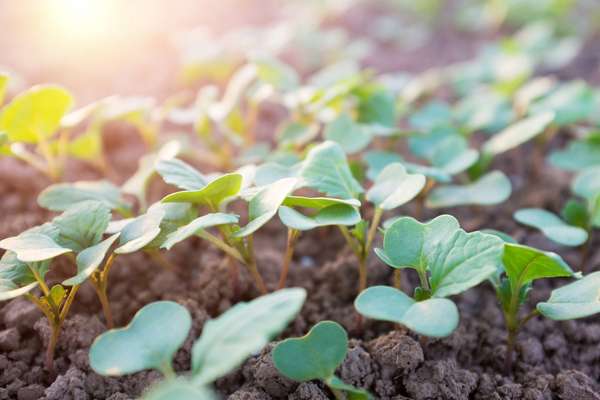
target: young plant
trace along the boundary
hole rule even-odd
[[[59,86],[47,85],[33,87],[17,96],[3,108],[0,114],[0,130],[6,134],[6,147],[9,154],[22,160],[48,176],[51,180],[56,181],[60,179],[62,175],[63,165],[67,154],[68,136],[61,131],[61,120],[73,104],[73,99],[70,93]],[[34,152],[27,148],[28,144],[35,146]]]
[[[247,357],[259,351],[275,336],[279,334],[299,312],[306,298],[306,290],[299,288],[281,290],[246,303],[239,303],[218,317],[205,323],[201,335],[192,346],[192,369],[188,375],[177,377],[172,364],[173,357],[188,336],[191,326],[190,312],[175,302],[163,301],[152,303],[140,309],[127,327],[108,331],[96,338],[89,351],[90,367],[98,373],[107,376],[118,376],[151,369],[161,372],[165,379],[146,395],[144,399],[163,400],[179,398],[176,394],[194,395],[199,399],[213,398],[210,384],[239,366]]]
[[[46,275],[54,258],[72,251],[72,250],[59,244],[59,231],[57,227],[51,224],[45,224],[30,229],[17,236],[0,241],[0,248],[7,250],[0,260],[0,300],[6,300],[18,297],[24,296],[38,307],[47,319],[51,329],[51,336],[46,350],[45,361],[45,366],[48,371],[54,371],[54,353],[61,329],[79,287],[78,285],[67,288],[59,284],[50,287],[46,281]],[[30,292],[39,286],[42,294],[38,296]]]
[[[385,167],[376,178],[373,185],[366,193],[366,199],[375,206],[374,212],[370,223],[364,220],[360,221],[351,231],[344,225],[339,225],[340,229],[359,262],[359,292],[367,287],[367,259],[384,211],[396,208],[415,198],[425,185],[425,176],[418,174],[409,174],[401,164],[394,163]],[[346,199],[358,199],[364,190],[357,180],[353,177],[342,148],[336,143],[329,141],[316,146],[310,150],[298,174],[304,179],[306,185],[325,193],[330,196]]]
[[[508,334],[505,367],[507,374],[512,370],[513,354],[517,335],[525,324],[530,320],[540,314],[552,319],[561,320],[580,318],[600,312],[600,300],[597,293],[600,288],[600,274],[595,273],[559,289],[554,290],[549,300],[538,304],[536,308],[524,317],[520,317],[521,306],[526,302],[535,280],[544,278],[565,277],[572,277],[579,278],[581,274],[576,274],[563,259],[554,253],[540,251],[534,248],[513,243],[505,243],[501,267],[491,279],[496,289],[497,295],[503,311]]]
[[[329,387],[336,399],[367,400],[372,398],[368,392],[345,383],[334,373],[345,359],[348,349],[348,336],[343,327],[334,321],[322,321],[311,328],[307,335],[300,338],[293,338],[287,339],[277,344],[272,351],[272,356],[275,367],[281,374],[292,380],[303,382],[319,379]]]
[[[461,229],[457,220],[449,215],[442,215],[426,223],[421,223],[411,217],[403,217],[396,220],[385,230],[383,248],[376,248],[375,252],[383,262],[396,269],[395,274],[399,274],[402,269],[414,269],[418,274],[420,285],[415,288],[413,299],[400,290],[399,279],[395,279],[398,287],[376,286],[368,288],[357,297],[354,304],[358,312],[367,317],[399,323],[420,334],[433,337],[442,337],[450,335],[458,325],[459,316],[456,305],[446,297],[463,292],[485,280],[495,273],[498,264],[502,255],[503,241],[496,236],[479,232],[468,233]]]

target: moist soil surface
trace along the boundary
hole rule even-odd
[[[325,229],[301,235],[287,285],[305,287],[309,294],[302,311],[277,340],[305,334],[314,323],[327,319],[339,322],[347,329],[351,338],[349,353],[337,373],[346,382],[366,389],[379,399],[551,399],[574,400],[600,399],[600,316],[561,323],[534,317],[519,334],[513,371],[508,374],[503,370],[506,336],[501,312],[491,286],[484,284],[454,298],[461,312],[460,327],[447,339],[425,339],[394,325],[359,318],[353,307],[358,282],[357,263],[336,229]],[[137,398],[161,376],[155,372],[145,372],[121,378],[108,378],[97,375],[89,368],[88,351],[93,339],[106,329],[93,288],[86,283],[80,290],[60,337],[55,358],[56,374],[48,374],[43,367],[43,355],[50,328],[40,312],[23,298],[0,304],[0,400],[83,400],[100,399],[121,400]],[[166,256],[174,268],[166,269],[145,254],[132,254],[117,259],[110,275],[109,295],[117,326],[125,325],[139,308],[155,300],[173,300],[189,308],[195,322],[185,345],[176,357],[175,366],[178,371],[189,371],[191,343],[200,335],[204,323],[239,301],[250,300],[258,295],[247,272],[242,269],[238,287],[234,290],[230,281],[230,267],[220,252],[197,238],[179,244]],[[539,234],[516,224],[511,216],[515,209],[527,206],[559,211],[569,194],[569,176],[546,165],[535,168],[535,149],[528,144],[496,160],[496,166],[511,178],[514,193],[505,204],[493,208],[466,207],[449,210],[467,230],[490,228],[507,232],[521,243],[560,253],[576,270],[581,266],[580,249],[558,248]],[[274,342],[214,385],[223,398],[242,400],[292,399],[302,400],[334,398],[320,382],[295,383],[276,373],[270,354]],[[0,158],[0,239],[14,235],[29,227],[45,222],[52,215],[36,206],[36,195],[50,183],[41,175],[13,159]],[[136,161],[145,151],[143,144],[129,127],[109,125],[103,140],[111,168],[104,177],[120,184],[136,170]],[[257,234],[255,246],[260,270],[271,289],[276,287],[285,244],[285,231],[275,220]],[[471,56],[475,46],[461,38],[443,47],[451,54],[443,58],[435,48],[417,58],[441,63]],[[369,265],[369,284],[393,284],[391,269],[372,256]],[[66,180],[99,179],[101,175],[82,164],[74,163],[67,168]],[[547,299],[552,288],[565,282],[556,280],[536,283],[528,305]],[[565,77],[581,76],[581,71],[597,71],[598,60],[576,62],[564,72]],[[423,69],[423,65],[408,66],[394,55],[377,60],[381,69]],[[600,268],[599,237],[591,244],[585,268],[590,271]],[[58,282],[74,273],[71,264],[55,264],[48,277]],[[402,277],[403,288],[411,293],[417,279],[407,270]],[[155,181],[150,190],[154,201],[170,189]],[[427,210],[419,217],[426,220],[444,212]],[[416,216],[416,209],[407,205],[399,213]],[[562,146],[559,134],[548,147]],[[265,136],[272,135],[272,124],[267,124]],[[598,77],[592,74],[587,77],[592,82]]]

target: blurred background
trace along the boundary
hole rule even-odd
[[[35,83],[51,82],[63,85],[73,92],[79,106],[111,94],[156,96],[160,99],[181,88],[198,86],[203,81],[225,79],[244,59],[257,53],[272,53],[306,74],[335,58],[350,59],[380,72],[401,71],[412,73],[473,58],[489,42],[527,28],[533,29],[529,34],[560,50],[554,63],[564,78],[578,77],[593,82],[599,82],[600,45],[597,39],[600,22],[600,2],[596,0],[424,0],[418,1],[390,0],[218,0],[1,0],[0,4],[1,50],[0,68],[10,73],[13,92]]]

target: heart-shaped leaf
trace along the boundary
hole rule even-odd
[[[115,233],[115,234],[95,245],[81,251],[76,257],[77,271],[76,275],[62,282],[63,285],[68,286],[80,285],[100,266],[110,248],[115,241],[119,237],[120,233]]]
[[[52,220],[52,224],[59,228],[59,235],[57,241],[61,246],[69,248],[76,252],[79,252],[100,242],[104,233],[108,226],[111,216],[110,210],[107,206],[100,202],[94,201],[86,201],[77,203],[62,214]]]
[[[521,209],[514,213],[514,217],[518,222],[538,229],[549,239],[557,243],[567,246],[578,246],[582,244],[587,240],[588,236],[587,232],[583,229],[578,227],[569,225],[554,214],[546,210],[533,208]]]
[[[458,326],[459,316],[457,307],[453,302],[447,299],[435,298],[417,302],[398,289],[386,286],[374,286],[366,289],[355,299],[354,306],[360,314],[370,318],[398,323],[419,334],[432,337],[445,337],[451,334]]]
[[[161,207],[150,207],[146,213],[134,219],[123,227],[119,240],[120,245],[115,251],[116,254],[125,254],[134,252],[143,248],[152,242],[161,232],[160,224],[165,216],[165,209]]]
[[[238,366],[250,355],[256,353],[267,344],[272,337],[280,333],[297,314],[300,310],[306,297],[306,290],[299,288],[281,289],[271,294],[262,296],[248,303],[238,303],[219,317],[208,321],[204,326],[201,337],[194,343],[192,350],[192,365],[193,381],[198,384],[205,385],[225,375]]]
[[[298,183],[297,178],[284,178],[269,185],[263,188],[253,196],[249,203],[248,215],[249,221],[247,225],[235,232],[234,237],[244,237],[253,233],[275,216],[279,208],[282,204],[286,197],[292,193]]]
[[[348,114],[344,113],[338,117],[326,126],[324,133],[324,137],[328,140],[338,143],[347,154],[352,154],[361,151],[371,142],[372,138],[368,131],[364,129],[361,125],[352,120],[352,119]]]
[[[496,134],[483,145],[482,150],[485,153],[494,156],[516,147],[532,139],[543,132],[549,124],[553,122],[555,115],[553,112],[544,112],[524,119],[519,121]]]
[[[553,290],[550,297],[546,302],[537,303],[537,310],[543,315],[554,320],[567,320],[586,317],[600,312],[600,272],[594,272],[574,282],[560,288]]]
[[[300,382],[316,379],[326,380],[332,377],[336,369],[343,361],[346,355],[348,346],[348,336],[343,327],[334,321],[322,321],[312,327],[308,334],[300,338],[291,338],[278,343],[272,351],[272,356],[275,366],[280,373],[289,378]]]
[[[339,144],[331,141],[326,141],[312,148],[303,163],[300,172],[300,176],[305,179],[306,185],[322,192],[332,197],[337,197],[345,199],[352,198],[357,198],[363,191],[362,187],[353,176],[348,164],[345,153]]]
[[[62,246],[57,243],[49,236],[42,233],[29,232],[25,232],[17,236],[4,239],[0,243],[0,248],[14,252],[19,260],[27,263],[48,260],[63,254],[71,252],[72,250]]]
[[[513,289],[519,288],[536,279],[556,277],[574,277],[578,276],[561,257],[554,253],[541,251],[534,248],[522,245],[505,243],[504,254],[502,259],[506,273]]]
[[[223,201],[238,194],[242,186],[243,176],[238,173],[232,173],[223,175],[215,179],[199,190],[189,190],[173,193],[165,197],[162,202],[186,202],[201,205],[206,205],[215,211],[218,210]]]
[[[110,330],[97,337],[90,348],[89,357],[90,365],[93,370],[101,375],[116,376],[133,373],[148,369],[155,369],[161,371],[169,370],[173,357],[188,335],[191,325],[191,316],[186,308],[176,303],[169,301],[159,301],[147,305],[138,311],[130,323],[124,328]]]
[[[408,174],[402,164],[398,163],[393,163],[386,166],[381,172],[376,179],[373,186],[367,192],[365,197],[377,207],[386,210],[390,210],[400,206],[408,202],[418,195],[425,185],[426,181],[425,175],[417,174]]]
[[[72,105],[73,99],[70,93],[61,87],[52,85],[41,85],[33,87],[15,97],[9,104],[4,107],[0,116],[0,130],[7,133],[11,142],[21,142],[36,143],[51,137],[58,131],[62,117],[64,116]]]
[[[217,400],[218,398],[210,388],[206,387],[201,387],[194,385],[185,378],[178,378],[173,380],[167,380],[159,383],[150,389],[142,398],[142,400]]]
[[[181,189],[188,191],[196,191],[205,187],[210,182],[207,178],[190,165],[176,158],[157,160],[155,167],[158,172],[166,183],[176,186]]]
[[[239,219],[238,215],[221,213],[215,213],[211,214],[208,214],[198,218],[185,225],[180,227],[176,230],[168,235],[166,240],[162,243],[161,248],[169,249],[176,244],[194,235],[199,231],[215,226],[227,224],[236,224]]]
[[[298,230],[308,230],[320,227],[333,225],[334,226],[342,225],[343,226],[350,226],[355,225],[361,221],[361,215],[355,207],[344,204],[336,204],[319,209],[315,215],[307,216],[289,207],[281,206],[277,212],[283,224],[290,228]]]
[[[82,202],[92,200],[100,202],[111,209],[127,209],[128,206],[122,198],[120,189],[108,181],[79,181],[81,182],[56,184],[50,186],[40,193],[37,200],[40,206],[53,211],[65,211],[76,204]]]
[[[432,208],[451,207],[465,205],[492,205],[501,203],[507,199],[511,193],[511,184],[509,179],[500,171],[492,171],[471,184],[465,185],[449,185],[436,187],[430,193],[426,202],[427,206]]]

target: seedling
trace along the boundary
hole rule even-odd
[[[578,140],[571,140],[565,149],[552,152],[547,159],[549,163],[559,168],[569,171],[580,171],[586,168],[600,165],[600,132],[591,132],[583,138]]]
[[[201,336],[194,343],[192,349],[192,368],[188,376],[177,377],[172,364],[173,357],[188,336],[191,326],[191,318],[188,310],[174,302],[162,301],[149,304],[138,311],[130,323],[124,328],[111,330],[97,337],[90,349],[89,358],[92,369],[101,375],[116,376],[134,373],[148,369],[154,369],[162,373],[166,380],[149,393],[146,398],[153,399],[173,399],[174,393],[194,394],[202,398],[201,393],[210,393],[210,384],[237,367],[249,356],[259,351],[275,336],[280,333],[297,314],[300,310],[306,297],[305,289],[292,288],[278,291],[258,298],[248,303],[239,303],[220,316],[205,323]]]
[[[570,225],[551,212],[542,209],[530,208],[525,209],[521,209],[514,213],[514,217],[518,222],[538,229],[549,239],[557,243],[567,246],[579,246],[586,242],[588,238],[588,234],[586,230],[579,227]]]
[[[510,181],[503,172],[496,170],[484,175],[472,183],[464,185],[441,185],[432,189],[429,194],[426,200],[426,205],[431,208],[444,208],[468,205],[482,205],[487,206],[502,203],[510,197],[512,191],[512,187]]]
[[[359,265],[359,292],[365,289],[367,285],[367,259],[384,211],[396,208],[415,198],[425,185],[425,176],[418,174],[409,174],[401,164],[393,163],[385,167],[376,178],[373,185],[366,193],[366,199],[374,205],[375,209],[370,223],[364,220],[360,221],[351,231],[344,225],[338,225],[348,244],[358,259]],[[332,196],[344,199],[358,199],[364,190],[357,180],[353,177],[342,149],[338,144],[328,141],[314,147],[308,154],[302,165],[299,175],[305,180],[306,185]]]
[[[598,289],[600,285],[600,273],[590,274],[584,278],[554,291],[547,302],[538,303],[537,307],[523,318],[519,316],[521,306],[525,303],[532,288],[535,280],[544,278],[565,277],[573,277],[578,278],[582,275],[574,273],[568,264],[559,256],[554,253],[540,251],[534,248],[512,243],[505,243],[501,267],[491,280],[495,287],[499,301],[503,310],[508,334],[505,367],[507,373],[511,371],[512,367],[514,347],[518,333],[528,321],[540,314],[552,319],[561,320],[580,318],[600,312],[600,302],[598,298]]]
[[[49,85],[44,85],[33,87],[17,96],[2,109],[0,116],[0,130],[6,134],[7,144],[10,144],[9,154],[22,160],[43,173],[55,182],[61,178],[68,141],[68,137],[62,134],[57,138],[60,128],[61,119],[65,115],[72,105],[73,101],[71,94],[61,87]],[[35,151],[29,150],[25,145],[35,145]]]
[[[348,336],[343,327],[334,321],[322,321],[312,327],[305,337],[287,339],[277,344],[272,351],[272,356],[275,366],[280,373],[290,379],[301,382],[319,379],[330,388],[336,399],[366,400],[372,398],[368,392],[345,383],[335,375],[335,371],[345,359],[348,348]]]
[[[48,320],[52,332],[46,351],[45,366],[48,371],[53,371],[54,367],[53,362],[55,349],[62,327],[78,289],[80,285],[74,285],[69,289],[59,284],[49,287],[45,279],[47,273],[50,267],[52,259],[63,254],[70,253],[71,249],[59,245],[59,229],[49,223],[30,229],[15,237],[8,238],[0,241],[0,248],[7,250],[0,260],[0,300],[7,300],[23,295],[40,309]],[[30,291],[39,286],[42,292],[39,297]]]
[[[364,291],[355,299],[355,307],[360,314],[371,318],[399,323],[416,332],[425,336],[442,337],[450,335],[457,328],[459,316],[456,305],[446,297],[466,291],[494,274],[501,257],[503,248],[503,241],[494,235],[477,232],[468,233],[461,229],[457,220],[449,215],[442,215],[425,224],[409,217],[402,217],[394,221],[385,231],[383,248],[374,249],[382,261],[398,271],[407,268],[416,270],[421,284],[415,289],[413,298],[403,293],[399,287],[373,286]]]

